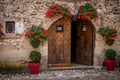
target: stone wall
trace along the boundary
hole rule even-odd
[[[0,24],[1,22],[4,26],[5,28],[5,21],[12,21],[19,22],[23,27],[24,28],[29,27],[33,24],[36,25],[40,25],[48,29],[53,22],[59,18],[52,19],[49,19],[45,18],[45,14],[47,10],[49,5],[54,3],[63,4],[67,4],[72,8],[74,5],[72,1],[66,0],[69,2],[67,2],[63,0],[0,0]],[[95,43],[94,60],[94,65],[98,65],[100,61],[97,58],[100,56],[104,56],[104,52],[103,51],[108,47],[105,43],[101,35],[97,33],[97,30],[102,26],[112,26],[117,28],[119,33],[120,33],[120,11],[119,13],[120,9],[118,2],[116,2],[120,0],[113,1],[115,0],[110,0],[108,3],[108,0],[91,0],[95,2],[93,2],[93,6],[96,8],[100,15],[97,21],[92,20],[92,22],[94,25],[96,29],[96,39]],[[0,61],[10,60],[13,61],[25,60],[26,62],[28,59],[29,52],[33,50],[28,41],[25,40],[22,33],[24,29],[20,28],[21,32],[19,32],[19,25],[16,25],[16,29],[18,29],[14,35],[12,34],[6,34],[6,38],[2,41],[0,41]],[[38,50],[43,54],[41,55],[45,58],[41,59],[46,62],[46,63],[43,64],[45,65],[47,64],[48,45],[47,42],[46,43],[38,48]],[[120,48],[119,50],[120,44],[120,38],[119,36],[112,47],[113,48],[116,50],[117,50],[118,54],[120,54]],[[82,4],[85,2],[81,2],[78,4]],[[5,30],[4,28],[3,31]]]

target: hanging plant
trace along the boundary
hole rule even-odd
[[[114,42],[118,35],[117,31],[118,32],[116,29],[116,28],[102,27],[97,31],[104,37],[106,43],[110,46],[113,45]]]
[[[81,17],[82,20],[89,19],[97,19],[98,15],[97,11],[91,4],[87,3],[86,4],[79,7],[77,15],[79,20]]]
[[[47,12],[46,13],[46,17],[50,18],[54,16],[67,16],[72,17],[72,16],[67,6],[63,5],[56,4],[52,4],[49,8]]]
[[[37,48],[40,44],[42,41],[47,40],[48,31],[44,29],[34,25],[32,25],[32,27],[28,29],[25,30],[24,33],[26,39],[29,39],[31,45],[35,48]]]

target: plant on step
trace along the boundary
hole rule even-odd
[[[72,17],[72,16],[67,6],[66,5],[52,4],[49,8],[47,12],[46,13],[46,17],[50,18],[54,16],[67,16]]]
[[[30,43],[34,48],[38,48],[38,47],[40,44],[42,42],[46,40],[47,40],[48,36],[48,31],[40,27],[33,25],[32,26],[32,27],[25,30],[24,33],[26,39],[29,39]]]
[[[105,27],[101,27],[98,31],[104,38],[106,43],[110,46],[113,45],[114,42],[118,35],[118,30],[116,30],[116,28]]]
[[[30,73],[33,74],[38,74],[39,73],[39,69],[41,64],[40,63],[41,57],[41,53],[39,51],[33,50],[35,51],[31,51],[29,56],[30,62],[28,64]]]
[[[82,20],[89,19],[97,19],[98,15],[97,10],[89,3],[87,3],[79,7],[77,15],[79,20],[81,17]]]
[[[106,67],[108,71],[111,71],[115,69],[116,61],[115,57],[116,59],[116,51],[112,49],[107,49],[105,53],[105,55],[106,59],[104,60]]]

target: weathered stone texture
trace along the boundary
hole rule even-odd
[[[71,2],[60,1],[54,0],[0,0],[0,23],[2,23],[5,27],[5,21],[10,20],[16,21],[16,22],[20,20],[18,19],[21,19],[24,25],[24,28],[29,27],[33,24],[37,25],[41,25],[47,29],[49,28],[52,23],[58,19],[60,18],[58,17],[54,19],[49,19],[45,18],[45,14],[47,10],[49,5],[53,3],[63,4],[67,4],[71,7],[73,7],[73,3]],[[97,56],[104,56],[104,55],[103,51],[108,47],[105,43],[103,39],[99,33],[97,33],[97,30],[102,26],[106,26],[115,27],[119,30],[118,31],[120,35],[120,9],[119,5],[117,1],[120,1],[118,0],[110,0],[110,2],[108,2],[104,0],[93,0],[93,5],[97,10],[99,12],[100,16],[99,16],[97,21],[92,21],[95,27],[96,31],[95,52],[94,50],[94,64],[96,64],[98,63],[96,55]],[[10,38],[6,39],[0,42],[0,60],[28,60],[28,58],[29,52],[33,50],[33,49],[27,41],[20,35],[21,36],[17,36]],[[48,52],[48,47],[46,42],[44,45],[37,49],[42,53],[43,56],[47,56]],[[117,50],[118,54],[120,54],[120,37],[118,37],[118,38],[115,42],[115,44],[111,47]],[[79,4],[83,4],[82,2]],[[46,57],[45,59],[47,59]]]

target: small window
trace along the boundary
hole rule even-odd
[[[6,24],[6,33],[15,33],[15,22],[13,21],[7,21]]]
[[[59,32],[63,32],[63,25],[57,25],[56,27],[56,31]]]

